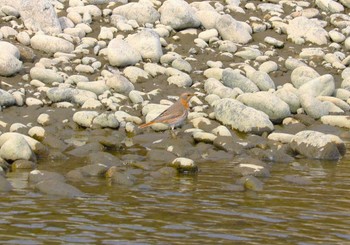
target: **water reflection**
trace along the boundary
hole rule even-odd
[[[86,198],[72,199],[62,199],[35,193],[26,185],[24,173],[10,175],[9,179],[16,187],[15,191],[1,196],[0,242],[8,244],[45,244],[49,243],[80,244],[196,244],[200,243],[213,244],[241,244],[313,244],[318,242],[329,244],[341,244],[350,243],[349,231],[350,221],[348,190],[350,189],[350,161],[342,160],[338,164],[301,160],[296,165],[279,164],[273,165],[270,178],[262,179],[265,184],[262,192],[243,192],[231,191],[225,187],[234,183],[238,177],[234,176],[227,163],[204,163],[200,165],[200,174],[193,176],[179,176],[172,179],[157,179],[147,178],[134,187],[110,186],[102,179],[95,179],[77,186],[90,195]],[[305,175],[314,182],[310,185],[297,185],[286,182],[283,177],[288,174]]]

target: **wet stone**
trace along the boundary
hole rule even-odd
[[[269,177],[270,175],[270,173],[268,169],[263,166],[254,164],[246,163],[240,163],[240,164],[234,167],[233,170],[234,172],[243,176],[252,175],[252,176],[261,177]]]
[[[28,169],[32,170],[36,168],[36,163],[31,161],[25,160],[15,160],[17,161],[13,162],[11,166],[12,170],[27,169]]]
[[[303,185],[301,186],[309,185],[313,184],[313,181],[308,178],[303,176],[293,175],[285,175],[283,178],[286,182],[298,185]]]
[[[158,170],[150,173],[151,177],[157,179],[168,179],[176,176],[177,174],[177,170],[172,167],[163,167]]]
[[[28,178],[29,183],[34,184],[38,183],[45,180],[53,180],[56,182],[63,182],[65,181],[65,177],[62,175],[58,173],[44,170],[34,170],[30,172]]]
[[[41,192],[42,193],[49,195],[57,196],[69,198],[80,197],[85,196],[85,194],[75,187],[69,184],[60,181],[49,179],[41,181],[35,185],[35,189]]]
[[[175,168],[176,168],[179,173],[194,173],[198,172],[198,167],[192,159],[181,157],[174,159],[170,165],[171,166]]]
[[[0,192],[7,192],[12,190],[13,188],[13,187],[10,182],[6,179],[6,177],[1,174],[0,175]]]
[[[261,181],[257,178],[253,176],[245,176],[238,180],[238,184],[242,183],[245,189],[247,190],[258,191],[262,191],[264,185],[262,181]]]
[[[126,172],[114,172],[110,178],[111,178],[111,183],[115,185],[128,186],[133,186],[136,182],[136,178],[132,175]]]

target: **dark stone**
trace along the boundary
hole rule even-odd
[[[148,161],[162,162],[165,163],[171,162],[177,157],[174,154],[165,150],[152,149],[147,152],[147,157]]]
[[[79,197],[85,196],[85,194],[75,187],[73,186],[58,180],[48,180],[48,179],[40,182],[35,185],[35,189],[41,192],[42,193],[50,195],[58,196],[70,198]]]
[[[9,181],[6,178],[6,177],[0,174],[0,192],[7,192],[12,190],[13,188]]]
[[[21,169],[35,169],[36,165],[36,163],[28,160],[16,160],[16,161],[12,163],[12,170]]]
[[[243,153],[244,149],[245,148],[241,145],[235,142],[235,140],[233,137],[223,136],[219,136],[214,140],[213,145],[216,147],[221,150],[223,150],[227,152],[233,153],[234,155],[238,155]]]
[[[65,177],[59,173],[42,170],[34,170],[29,173],[28,180],[31,184],[35,184],[42,181],[47,180],[53,180],[61,182],[63,182],[65,181]]]
[[[309,185],[314,183],[309,179],[303,176],[291,175],[287,175],[283,177],[283,180],[288,181],[286,182],[292,183],[298,185]]]
[[[94,143],[88,143],[82,146],[77,147],[74,149],[67,152],[67,154],[77,157],[86,157],[89,153],[93,152],[97,152],[102,151],[104,150],[104,146],[101,144],[97,142],[92,142]]]
[[[123,165],[123,161],[122,161],[117,157],[107,152],[97,151],[99,152],[92,152],[87,155],[87,161],[92,164],[101,164],[105,165],[109,167],[114,166],[121,166]]]

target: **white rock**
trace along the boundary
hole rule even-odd
[[[214,135],[221,136],[232,137],[232,135],[228,128],[225,126],[221,125],[217,127],[212,130],[212,133],[216,134]]]
[[[265,61],[267,62],[263,62],[259,67],[258,70],[263,72],[270,73],[278,70],[278,66],[276,62],[272,61]]]
[[[30,44],[30,37],[28,33],[24,31],[20,32],[19,32],[17,36],[16,35],[16,39],[18,40],[18,42],[26,46],[29,46]]]
[[[318,7],[325,11],[326,11],[333,13],[337,13],[345,11],[343,5],[335,1],[331,0],[316,0],[315,2]]]
[[[126,68],[125,67],[124,72],[123,70],[124,74],[132,83],[135,83],[141,80],[138,79],[143,79],[147,80],[149,78],[149,74],[147,72],[140,68],[134,66],[130,66]]]
[[[286,144],[286,143],[290,143],[292,140],[294,136],[295,135],[283,133],[272,133],[268,135],[268,139],[271,140],[280,142]]]
[[[199,33],[198,38],[202,39],[206,42],[209,42],[210,39],[214,37],[218,37],[218,31],[215,29],[208,29],[210,30],[201,31],[203,32]]]
[[[55,71],[51,69],[47,69],[38,67],[33,67],[30,71],[30,75],[32,79],[38,80],[46,84],[58,83],[62,83],[64,80],[64,78]]]
[[[119,126],[119,122],[116,117],[114,113],[103,113],[97,116],[93,119],[93,125],[96,125],[103,128],[118,128]]]
[[[45,104],[42,101],[36,98],[31,97],[27,97],[25,101],[26,105],[29,106],[42,106]]]
[[[188,74],[181,72],[180,73],[170,76],[167,80],[169,84],[173,84],[179,87],[189,87],[192,85],[192,81],[191,77]]]
[[[90,109],[94,110],[101,109],[103,106],[101,102],[93,98],[89,98],[91,99],[86,100],[83,104],[81,108],[84,109]]]
[[[216,27],[216,20],[220,15],[219,13],[214,10],[200,10],[196,12],[196,15],[198,19],[202,25],[206,30],[212,29]]]
[[[228,40],[237,43],[245,44],[249,42],[252,39],[251,34],[252,31],[250,27],[248,27],[242,22],[236,21],[232,16],[225,14],[227,15],[221,15],[217,18],[216,19],[216,28],[218,31],[220,35],[224,40]]]
[[[129,96],[129,98],[133,103],[134,104],[142,103],[144,101],[142,95],[141,97],[141,92],[135,90],[131,90],[133,91],[130,91]]]
[[[221,82],[214,78],[210,78],[206,80],[205,81],[204,86],[204,90],[210,95],[216,95],[220,97],[218,98],[230,98],[234,99],[235,98],[240,94],[237,90],[224,86]],[[213,100],[209,100],[212,102],[216,100],[217,99],[215,96]]]
[[[124,67],[130,65],[134,65],[140,61],[142,60],[141,54],[134,48],[125,41],[119,38],[115,38],[110,41],[110,42],[108,46],[107,53],[108,60],[111,65],[113,66]]]
[[[264,91],[253,93],[246,93],[241,95],[237,97],[237,100],[243,103],[248,106],[255,108],[255,109],[263,112],[268,115],[270,120],[273,122],[280,122],[291,114],[290,109],[287,103],[286,103],[274,94]]]
[[[208,78],[214,78],[218,80],[221,80],[222,78],[223,69],[219,68],[209,68],[204,71],[203,75]]]
[[[236,129],[243,132],[250,133],[261,134],[264,132],[270,132],[274,129],[273,125],[265,113],[246,106],[242,103],[236,100],[232,99],[225,98],[215,102],[214,109],[216,119],[224,124],[228,125],[232,127],[232,129]]]
[[[190,63],[185,60],[181,59],[182,58],[178,58],[176,59],[171,63],[172,67],[181,71],[183,71],[187,73],[190,73],[192,71],[192,67]]]
[[[234,70],[230,68],[225,68],[222,74],[222,80],[224,85],[231,88],[239,88],[244,92],[257,92],[260,90],[259,89],[255,83],[254,83],[249,79],[241,74],[240,74],[239,70]]]
[[[297,68],[297,67],[304,66],[308,66],[305,63],[299,60],[294,58],[288,57],[285,62],[285,67],[289,70],[293,70]]]
[[[143,59],[149,59],[153,62],[159,62],[160,58],[163,54],[162,47],[160,41],[159,36],[155,31],[148,29],[144,29],[138,33],[130,35],[125,39],[128,43],[140,53]]]
[[[0,54],[0,76],[11,76],[18,72],[22,69],[22,62],[19,60],[13,55],[11,53],[2,51]]]
[[[77,84],[77,88],[80,89],[90,91],[96,94],[96,95],[100,95],[102,94],[110,88],[107,86],[105,81],[101,80],[100,81],[82,82],[78,82]]]
[[[144,71],[145,71],[153,77],[155,77],[160,74],[165,74],[166,70],[166,68],[157,64],[153,63],[145,63],[144,66]]]
[[[314,118],[314,119],[318,119],[321,117],[329,114],[328,107],[319,100],[317,99],[313,96],[307,93],[306,93],[299,95],[300,102],[302,107],[308,115]]]
[[[45,136],[46,131],[45,130],[43,127],[37,126],[33,126],[35,127],[30,128],[28,132],[28,135],[35,139],[40,140],[42,140]]]
[[[293,85],[297,88],[301,87],[304,84],[316,78],[321,76],[312,68],[307,66],[301,66],[294,69],[291,74],[291,81]]]
[[[98,116],[98,112],[94,111],[78,111],[80,112],[76,112],[73,116],[73,121],[79,125],[83,127],[87,127],[87,128],[91,127],[93,122],[94,118]]]
[[[79,73],[83,73],[92,74],[96,71],[89,65],[79,64],[75,67],[75,71]]]
[[[349,111],[350,109],[350,105],[344,101],[338,98],[330,96],[318,96],[317,99],[319,99],[321,101],[328,101],[332,103],[343,110],[344,111]]]
[[[240,57],[245,60],[254,60],[258,57],[262,55],[261,51],[260,51],[257,49],[248,47],[244,47],[244,49],[235,53],[234,55]]]
[[[183,0],[166,0],[163,4],[159,9],[160,14],[161,12],[160,22],[165,25],[169,26],[176,30],[182,30],[188,28],[195,28],[199,27],[200,23],[195,14],[195,12],[187,2]]]
[[[134,90],[134,86],[128,79],[121,75],[117,73],[112,76],[106,79],[106,85],[115,91],[119,93],[128,93],[132,90]]]
[[[323,29],[323,26],[319,20],[315,19],[309,19],[303,16],[302,16],[294,18],[290,22],[289,20],[289,25],[287,26],[287,30],[288,38],[292,40],[295,43],[299,43],[299,44],[303,43],[303,40],[311,42],[318,45],[326,45],[327,43],[328,35],[327,31]]]
[[[27,126],[21,123],[13,123],[10,127],[9,131],[12,132],[16,132],[20,130],[21,129],[26,129],[27,127]]]
[[[113,10],[113,14],[121,15],[128,19],[135,20],[136,20],[139,25],[144,25],[147,23],[155,23],[160,17],[160,15],[156,9],[151,4],[146,1],[142,2],[136,2],[138,3],[132,2],[118,7]]]
[[[331,96],[334,92],[335,88],[335,84],[333,76],[329,74],[327,74],[322,76],[315,78],[299,87],[299,93],[302,94],[307,93],[315,97],[324,95],[327,96]]]
[[[217,137],[215,134],[204,132],[196,132],[192,135],[193,137],[196,142],[213,143],[214,141]]]
[[[74,49],[74,45],[70,42],[64,39],[57,37],[45,35],[39,35],[37,34],[31,38],[31,47],[38,50],[42,51],[46,53],[53,54],[57,52],[70,53],[72,53]]]
[[[292,113],[296,113],[297,111],[300,107],[300,102],[299,98],[297,94],[287,89],[286,89],[283,88],[276,91],[275,94],[277,96],[282,100],[288,104],[290,109]]]
[[[329,30],[329,35],[332,41],[337,42],[335,43],[340,43],[344,41],[346,39],[345,35],[342,34],[342,33],[335,30],[331,30],[330,32]]]
[[[345,128],[350,129],[350,120],[348,116],[338,115],[325,115],[327,116],[322,116],[320,119],[323,124],[326,124],[338,127],[342,127]]]
[[[4,41],[0,41],[0,49],[3,51],[0,53],[6,53],[10,54],[16,58],[19,59],[20,57],[20,53],[18,48],[14,45],[8,42]]]
[[[14,161],[22,159],[25,160],[31,160],[35,159],[35,157],[31,148],[27,142],[24,137],[19,134],[18,135],[11,137],[1,144],[0,153],[0,157],[5,160]]]
[[[269,75],[265,72],[259,71],[255,71],[249,76],[248,77],[251,81],[255,83],[261,91],[269,91],[267,90],[273,89],[273,91],[276,87],[274,82]]]
[[[11,106],[16,104],[16,101],[14,97],[8,92],[4,90],[0,89],[0,106]]]

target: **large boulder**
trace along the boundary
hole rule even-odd
[[[238,100],[246,105],[254,108],[265,113],[269,116],[269,119],[273,122],[279,123],[280,122],[291,114],[290,109],[287,103],[280,99],[279,97],[272,93],[264,91],[261,91],[256,93],[246,93],[241,95],[237,97],[237,101]]]
[[[149,4],[145,1],[143,2],[136,2],[138,3],[132,2],[118,7],[113,10],[113,14],[115,14],[123,16],[127,19],[136,20],[136,22],[140,25],[144,25],[147,23],[155,23],[160,17],[160,15],[156,9],[150,4]]]
[[[20,53],[17,47],[12,44],[8,42],[2,41],[0,41],[0,51],[1,49],[0,56],[0,76],[11,76],[20,71],[22,67],[22,63],[19,59],[20,57]]]
[[[220,15],[220,16],[216,18],[216,28],[221,36],[224,40],[228,40],[236,43],[245,44],[249,42],[252,38],[251,33],[252,32],[250,27],[244,23],[236,20],[230,15]]]
[[[166,0],[163,4],[159,9],[160,14],[161,12],[160,20],[161,24],[167,25],[171,27],[176,30],[182,30],[188,28],[195,28],[199,27],[201,23],[197,18],[194,10],[186,1],[182,0]]]
[[[342,157],[346,153],[346,148],[344,142],[337,136],[329,134],[325,134],[317,131],[306,130],[298,133],[294,136],[290,144],[291,148],[298,153],[308,158],[320,159],[325,160],[336,160]]]
[[[35,32],[42,31],[48,34],[56,34],[61,33],[62,30],[55,10],[51,1],[49,0],[39,0],[35,1],[27,0],[0,0],[0,6],[8,5],[13,7],[19,11],[22,21],[28,30],[32,30]]]
[[[124,67],[130,65],[134,65],[138,62],[142,60],[141,54],[134,48],[125,41],[124,40],[119,38],[116,38],[111,40],[108,46],[107,52],[107,56],[110,64],[113,66]]]
[[[141,55],[143,59],[149,59],[153,62],[159,62],[160,58],[163,54],[162,48],[159,36],[156,32],[150,29],[144,29],[138,33],[130,35],[125,39],[127,43],[138,51]]]
[[[242,103],[234,99],[224,98],[216,102],[214,106],[214,110],[216,119],[224,124],[231,126],[232,128],[243,132],[250,133],[261,134],[265,132],[271,132],[274,128],[272,123],[269,119],[268,115],[251,107],[246,106]]]

